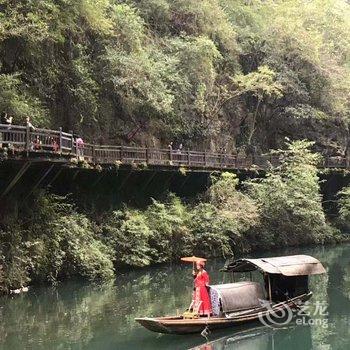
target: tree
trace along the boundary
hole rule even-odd
[[[272,98],[276,97],[277,98],[282,96],[283,87],[276,79],[276,73],[267,66],[260,66],[256,72],[252,72],[245,75],[240,74],[234,77],[233,81],[241,95],[245,94],[249,94],[253,96],[256,100],[255,110],[252,115],[251,129],[248,136],[247,141],[248,145],[250,145],[256,128],[256,122],[259,112],[260,106],[264,99]],[[266,99],[265,104],[270,103]]]
[[[338,199],[339,217],[340,223],[346,227],[350,227],[350,186],[348,186],[339,191],[338,194]]]
[[[280,158],[280,165],[276,168],[272,168],[263,179],[251,180],[245,182],[250,195],[256,202],[260,209],[261,217],[260,224],[252,229],[252,239],[262,242],[264,246],[302,245],[315,242],[322,243],[332,236],[332,230],[326,219],[322,206],[322,198],[320,193],[319,180],[317,173],[317,165],[321,157],[309,150],[313,143],[306,141],[296,141],[287,143],[287,149],[278,151],[274,154]]]
[[[237,189],[238,183],[238,179],[235,174],[228,173],[224,173],[220,176],[212,178],[213,182],[204,197],[202,203],[200,203],[193,208],[193,221],[190,225],[194,235],[196,253],[217,256],[229,256],[236,252],[249,251],[250,247],[250,243],[246,236],[246,232],[251,228],[259,224],[259,213],[258,208],[255,202],[245,194],[241,192]]]

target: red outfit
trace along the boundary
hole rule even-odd
[[[204,270],[201,272],[199,272],[194,280],[195,291],[194,292],[194,300],[198,302],[198,300],[202,302],[199,310],[201,315],[205,314],[206,315],[211,314],[212,310],[211,303],[209,295],[207,288],[207,285],[209,285],[209,277],[208,273]]]

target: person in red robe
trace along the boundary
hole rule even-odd
[[[204,269],[205,262],[201,261],[196,263],[196,267],[197,271],[193,271],[194,279],[194,296],[193,298],[195,302],[201,302],[199,310],[200,315],[208,315],[208,318],[212,312],[211,302],[208,291],[209,281],[209,275]]]

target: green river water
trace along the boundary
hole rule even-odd
[[[310,289],[314,292],[310,307],[316,315],[304,318],[301,325],[294,322],[287,326],[275,329],[264,327],[258,323],[209,334],[209,343],[200,335],[175,336],[158,334],[147,331],[133,321],[136,316],[152,316],[170,314],[183,311],[188,305],[191,298],[191,287],[192,281],[190,264],[163,266],[126,273],[118,276],[114,284],[100,286],[71,281],[63,283],[56,288],[40,287],[32,287],[27,294],[0,298],[0,350],[33,349],[87,349],[91,350],[104,349],[176,349],[221,350],[225,349],[252,350],[279,349],[283,350],[316,349],[350,349],[350,245],[343,246],[297,249],[257,254],[259,256],[265,256],[306,253],[312,255],[321,260],[327,271],[327,275],[311,277]],[[207,268],[213,283],[228,282],[218,270],[223,265],[223,261],[210,261]],[[319,315],[315,312],[322,309]]]

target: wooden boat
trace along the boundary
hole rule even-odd
[[[265,320],[269,320],[273,317],[284,315],[288,315],[291,311],[296,310],[312,296],[308,286],[308,276],[325,273],[325,269],[317,259],[306,255],[294,255],[294,256],[254,259],[240,259],[226,265],[222,270],[228,273],[237,273],[259,271],[263,274],[264,283],[247,281],[210,286],[210,295],[214,314],[209,319],[207,316],[190,319],[180,316],[175,316],[148,318],[135,318],[136,321],[149,330],[160,333],[179,334],[200,333],[205,329],[212,330],[231,327],[245,323]]]

